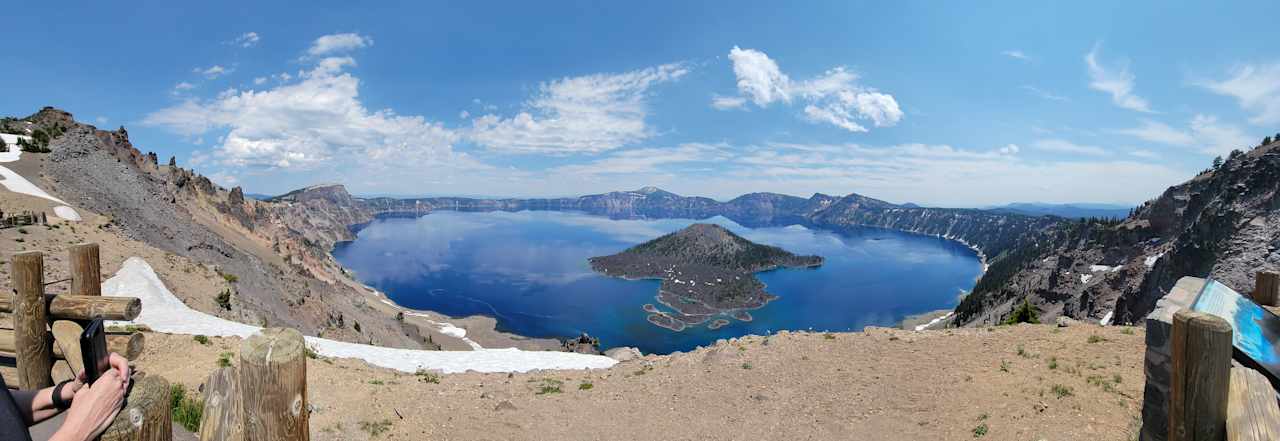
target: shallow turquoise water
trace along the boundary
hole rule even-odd
[[[603,347],[634,346],[649,354],[683,351],[724,338],[789,330],[846,331],[870,325],[892,326],[908,315],[955,306],[962,291],[971,288],[982,267],[973,251],[962,245],[933,237],[876,229],[854,229],[840,234],[798,226],[747,228],[721,217],[699,221],[719,224],[757,243],[775,245],[798,254],[816,254],[825,257],[825,265],[816,269],[784,269],[757,274],[771,293],[781,297],[760,309],[751,311],[753,322],[736,321],[715,331],[699,325],[677,333],[648,323],[642,305],[655,302],[657,280],[629,281],[596,275],[587,265],[587,257],[611,254],[696,222],[688,219],[618,220],[572,212],[541,211],[507,212],[441,212],[417,218],[382,218],[359,230],[357,240],[339,245],[333,252],[341,263],[355,272],[360,280],[388,294],[395,302],[410,308],[430,310],[454,316],[481,314],[495,317],[501,330],[537,337],[567,337],[586,332],[600,339]]]

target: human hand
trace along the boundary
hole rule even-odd
[[[121,378],[125,379],[126,385],[131,377],[131,370],[126,359],[122,356],[113,352],[109,354],[108,362],[109,366],[115,369],[119,374]]]
[[[117,369],[107,370],[97,381],[87,387],[81,387],[75,394],[63,425],[59,430],[58,439],[91,440],[102,434],[119,413],[125,397],[129,382],[127,377],[122,377]]]

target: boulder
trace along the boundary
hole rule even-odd
[[[635,359],[641,358],[643,355],[637,348],[631,347],[620,347],[607,350],[604,355],[620,362],[624,362]]]
[[[1079,322],[1069,317],[1064,316],[1060,316],[1056,318],[1056,323],[1058,327],[1067,327],[1072,326],[1077,324]]]

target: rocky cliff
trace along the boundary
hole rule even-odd
[[[349,278],[328,253],[335,242],[352,238],[348,225],[369,221],[373,214],[354,201],[341,186],[307,188],[272,203],[245,198],[240,188],[224,189],[194,171],[178,167],[172,158],[162,166],[154,153],[144,153],[133,147],[126,130],[105,131],[77,121],[67,112],[47,107],[26,118],[5,120],[59,134],[52,139],[43,177],[60,196],[74,205],[112,218],[109,227],[130,238],[201,263],[224,275],[229,285],[230,301],[226,307],[208,312],[251,324],[293,326],[305,333],[351,341],[403,347],[422,347],[422,342],[415,329],[403,325],[394,315],[370,306],[366,289]]]

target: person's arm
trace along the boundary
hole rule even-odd
[[[103,373],[101,377],[88,387],[80,387],[75,393],[63,424],[49,441],[88,441],[96,439],[109,426],[121,409],[129,386],[131,372],[126,360],[113,352],[109,357],[109,363],[112,368]]]
[[[11,394],[27,426],[34,425],[62,412],[54,405],[53,392],[58,387],[54,386],[34,391],[13,391]],[[64,402],[71,402],[79,389],[83,387],[83,372],[76,379],[68,383],[61,388],[60,393]]]

